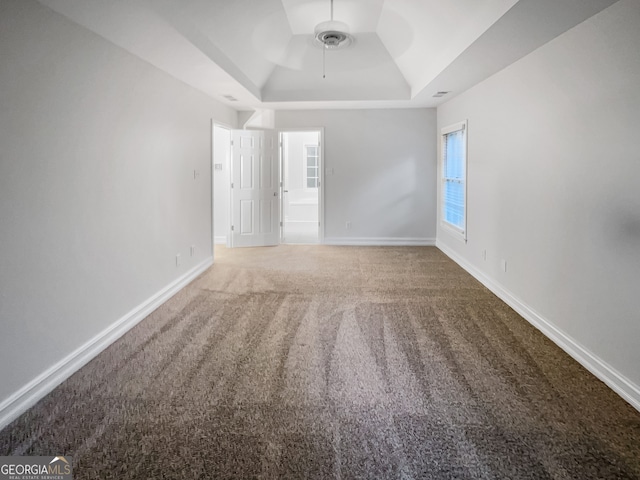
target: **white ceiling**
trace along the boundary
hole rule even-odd
[[[344,50],[326,51],[326,78],[323,78],[322,49],[313,43],[314,26],[330,18],[330,0],[39,0],[45,5],[188,84],[239,110],[258,108],[288,109],[307,108],[433,107],[465,90],[617,1],[609,0],[334,0],[334,18],[349,25],[356,42]],[[446,97],[433,98],[437,91],[451,91]],[[224,95],[234,96],[238,101],[229,101]]]

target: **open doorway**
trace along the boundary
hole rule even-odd
[[[281,133],[282,161],[282,222],[281,243],[294,244],[314,244],[321,243],[321,230],[322,208],[321,194],[322,166],[322,130],[286,131]]]
[[[212,168],[213,176],[213,236],[214,244],[222,244],[229,245],[230,211],[230,189],[231,137],[231,130],[223,125],[214,124],[213,129],[213,164]]]

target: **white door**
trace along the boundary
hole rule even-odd
[[[279,170],[277,134],[271,131],[245,130],[233,130],[232,135],[232,156],[231,211],[232,226],[231,231],[231,247],[270,246],[279,244]]]

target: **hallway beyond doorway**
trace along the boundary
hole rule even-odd
[[[320,243],[320,204],[321,168],[321,132],[317,130],[283,132],[281,137],[282,145],[282,225],[281,243],[294,244],[315,244]]]

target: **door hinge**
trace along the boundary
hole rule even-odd
[[[320,222],[318,222],[318,226],[320,227]]]
[[[231,146],[234,146],[234,142],[233,139],[231,142]]]
[[[231,188],[234,188],[234,184],[233,181],[231,184]]]
[[[282,221],[278,222],[280,223],[280,227],[284,226],[283,225],[283,222]]]
[[[234,227],[233,224],[231,227],[231,231],[234,231]]]

